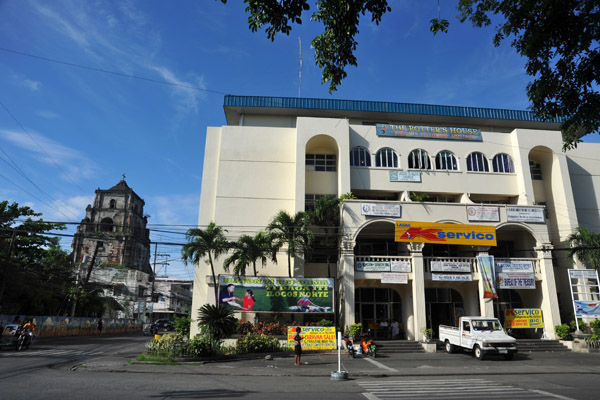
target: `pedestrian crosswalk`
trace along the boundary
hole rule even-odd
[[[58,349],[35,349],[31,348],[26,350],[17,352],[12,349],[7,351],[0,351],[0,358],[19,357],[57,357],[62,358],[83,357],[100,355],[105,353],[104,351],[92,350],[80,350]]]
[[[424,379],[416,380],[374,381],[363,381],[357,383],[366,391],[362,393],[364,397],[370,400],[407,399],[461,399],[465,398],[476,399],[546,399],[551,398],[568,399],[565,397],[537,390],[520,388],[497,382],[476,378],[474,379],[444,379],[428,380]]]

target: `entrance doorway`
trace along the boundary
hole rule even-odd
[[[355,320],[362,324],[364,333],[370,331],[373,336],[377,339],[385,339],[390,338],[391,328],[391,321],[398,321],[402,326],[402,318],[401,297],[394,289],[388,288],[355,288]],[[381,328],[379,324],[384,320],[388,321],[389,327],[386,329]]]
[[[426,288],[425,292],[427,328],[433,329],[434,337],[438,338],[439,328],[440,324],[444,325],[457,326],[459,317],[464,315],[464,305],[462,297],[457,291],[449,288]]]

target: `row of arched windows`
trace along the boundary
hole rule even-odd
[[[422,149],[415,149],[410,152],[408,156],[408,169],[433,170],[434,166],[428,152]],[[389,148],[381,148],[375,155],[375,167],[388,168],[398,168],[399,157],[393,149]],[[453,171],[458,170],[458,164],[456,156],[452,152],[444,150],[439,152],[434,158],[435,166],[435,170],[440,170]],[[484,154],[479,152],[473,152],[466,157],[467,171],[480,172],[490,172],[488,160]],[[365,147],[354,147],[350,153],[350,165],[354,167],[371,167],[372,159],[370,152]],[[514,173],[514,164],[511,157],[507,154],[501,153],[494,156],[492,160],[492,166],[493,172],[504,173]]]

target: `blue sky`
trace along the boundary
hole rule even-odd
[[[516,109],[527,109],[525,62],[508,44],[493,47],[493,29],[477,29],[457,21],[456,1],[441,0],[441,15],[451,21],[450,34],[431,35],[428,21],[438,15],[436,0],[390,0],[392,10],[378,27],[365,17],[361,21],[357,52],[358,68],[348,68],[348,76],[336,93],[328,94],[328,85],[321,85],[321,72],[315,65],[310,43],[320,27],[304,16],[304,25],[294,26],[290,36],[278,36],[272,43],[263,32],[251,33],[242,0],[229,0],[227,6],[216,0],[85,0],[0,0],[0,159],[0,199],[18,202],[44,214],[44,220],[80,222],[97,188],[110,189],[125,173],[127,182],[145,201],[152,241],[184,243],[182,232],[197,223],[206,127],[224,125],[223,94],[297,97],[299,92],[299,38],[303,51],[301,97],[367,100]],[[171,278],[192,279],[194,269],[179,262],[179,247],[159,246],[158,253],[171,254],[171,262],[166,271]],[[63,240],[63,247],[70,248],[70,238]]]

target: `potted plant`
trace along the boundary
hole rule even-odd
[[[424,327],[421,330],[425,338],[426,343],[430,343],[432,339],[433,335],[433,329]]]

